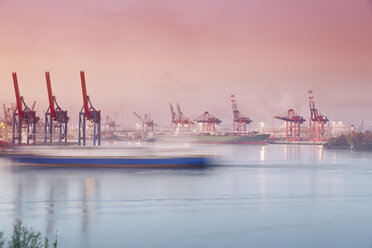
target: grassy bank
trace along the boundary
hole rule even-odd
[[[357,151],[372,151],[372,132],[367,131],[365,132],[357,132],[352,135],[342,135],[338,137],[330,137],[325,145],[326,148],[348,148]]]

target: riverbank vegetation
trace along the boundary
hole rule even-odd
[[[43,238],[40,232],[33,229],[34,228],[29,228],[23,225],[21,220],[17,220],[17,221],[13,228],[13,232],[10,238],[8,239],[5,237],[3,232],[0,232],[0,248],[57,248],[57,236],[54,241],[51,245],[47,237]]]
[[[353,134],[346,135],[342,135],[337,137],[330,137],[325,145],[325,147],[330,148],[349,148],[353,150],[360,151],[372,151],[372,132],[367,131],[365,132],[356,132]]]

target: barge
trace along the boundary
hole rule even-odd
[[[42,147],[45,149],[41,149],[37,146],[32,149],[17,149],[2,155],[12,160],[13,165],[28,166],[53,167],[85,167],[108,168],[179,168],[202,167],[209,165],[212,159],[208,156],[183,153],[176,154],[169,151],[161,151],[142,149],[100,148],[90,148],[88,149],[76,147],[74,149],[62,147]]]

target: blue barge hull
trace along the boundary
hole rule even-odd
[[[65,157],[51,156],[21,155],[11,156],[16,165],[33,166],[60,167],[86,167],[119,168],[173,168],[196,167],[206,166],[208,163],[208,157],[199,156],[191,157]]]

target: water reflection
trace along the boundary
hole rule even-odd
[[[96,180],[93,178],[86,178],[83,183],[82,189],[81,212],[81,228],[82,232],[86,234],[88,230],[89,225],[91,221],[91,219],[94,214],[95,200],[94,202],[96,190],[95,184],[96,186]]]
[[[267,151],[266,146],[262,146],[260,152],[260,161],[265,161],[267,156]]]
[[[71,187],[67,187],[74,184],[73,180],[68,181],[64,179],[49,179],[45,180],[44,174],[50,175],[48,170],[36,170],[37,177],[32,170],[18,168],[13,171],[13,187],[15,190],[13,205],[14,213],[13,217],[14,224],[18,219],[27,220],[31,216],[36,216],[40,215],[44,216],[46,235],[53,238],[58,227],[56,221],[64,215],[68,220],[70,214],[74,212],[73,206],[71,210],[72,203],[65,203],[72,200],[78,191],[80,192],[78,208],[80,212],[81,233],[86,235],[89,231],[89,227],[91,224],[92,219],[95,214],[96,199],[100,198],[97,183],[97,179],[91,177],[80,179],[78,184],[79,188]],[[43,212],[41,206],[45,207]],[[71,209],[66,209],[66,207]]]
[[[55,229],[55,211],[54,209],[55,205],[54,200],[55,202],[55,183],[53,182],[51,182],[49,186],[49,197],[48,197],[46,213],[47,213],[46,218],[47,233],[48,237],[51,237],[52,234]]]
[[[284,150],[283,148],[284,154],[284,158],[286,161],[295,160],[299,160],[301,157],[301,146],[299,145],[284,145]]]
[[[17,221],[17,219],[23,219],[23,215],[22,206],[23,184],[21,183],[17,180],[14,181],[15,186],[14,187],[16,190],[14,205],[14,214],[15,216],[14,225]]]
[[[308,147],[310,147],[310,158],[311,160],[322,161],[324,158],[323,150],[323,146],[312,145]]]
[[[259,175],[259,190],[261,198],[260,207],[261,210],[264,210],[266,206],[266,179],[265,170],[264,168],[260,168]]]

